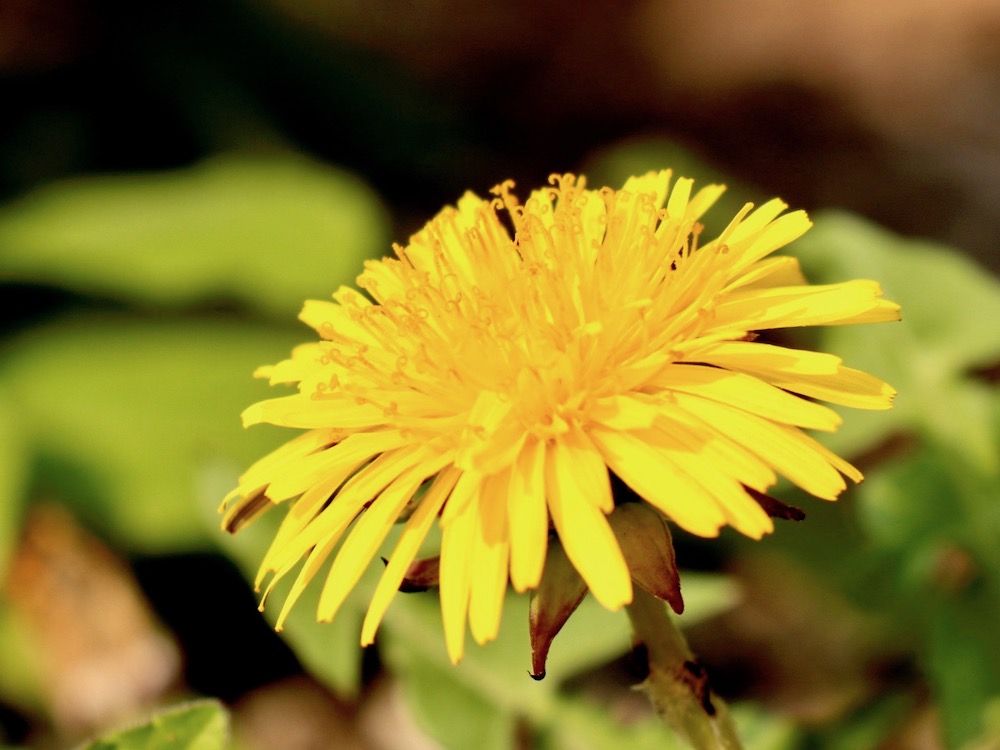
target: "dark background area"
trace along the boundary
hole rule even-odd
[[[669,137],[735,176],[807,208],[844,206],[903,233],[950,241],[993,265],[1000,210],[996,206],[1000,168],[1000,8],[987,0],[942,4],[901,2],[873,4],[850,0],[809,6],[778,0],[752,0],[735,11],[720,0],[695,6],[667,0],[574,3],[236,2],[149,4],[11,0],[0,9],[0,90],[6,114],[0,129],[0,192],[11,198],[47,180],[78,174],[178,167],[222,150],[300,150],[361,173],[399,213],[424,216],[469,187],[482,190],[509,176],[532,185],[554,171],[577,169],[594,151],[626,138]]]

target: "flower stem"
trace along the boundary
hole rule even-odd
[[[658,714],[672,729],[683,737],[697,750],[739,750],[742,746],[725,703],[711,692],[706,673],[690,650],[684,638],[667,612],[664,603],[637,587],[634,593],[634,600],[627,608],[636,641],[644,645],[648,656],[649,675],[641,687],[646,692]]]

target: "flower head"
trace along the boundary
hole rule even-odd
[[[712,538],[727,524],[755,539],[773,530],[764,494],[781,475],[818,498],[833,499],[861,473],[802,430],[835,431],[842,418],[817,400],[866,409],[888,409],[894,391],[874,376],[849,368],[831,354],[791,349],[754,340],[763,329],[898,320],[899,306],[882,299],[879,284],[864,279],[816,287],[806,284],[793,257],[769,257],[811,227],[807,216],[774,199],[757,208],[747,204],[716,239],[702,242],[700,218],[725,189],[714,184],[692,193],[693,181],[662,172],[629,179],[621,190],[586,190],[584,179],[559,175],[520,204],[506,182],[488,200],[468,192],[394,252],[396,257],[367,263],[355,289],[341,287],[330,301],[307,301],[300,316],[321,338],[295,348],[290,358],[256,372],[274,383],[298,384],[297,393],[254,404],[243,413],[244,424],[273,423],[306,431],[250,468],[224,502],[226,528],[234,530],[275,504],[291,506],[262,565],[258,585],[270,574],[270,586],[302,563],[278,622],[329,557],[334,559],[321,593],[318,618],[331,620],[398,520],[406,522],[371,601],[361,638],[368,644],[434,522],[441,524],[440,593],[446,644],[454,661],[462,655],[466,622],[480,644],[496,637],[508,580],[516,591],[539,590],[548,562],[561,558],[603,605],[613,610],[631,602],[633,582],[648,587],[631,544],[666,519],[692,534]],[[617,513],[612,476],[645,501],[639,512]]]

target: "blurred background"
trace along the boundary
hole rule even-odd
[[[290,436],[275,428],[240,429],[239,411],[270,393],[249,374],[310,335],[294,318],[304,298],[323,298],[469,188],[481,194],[509,177],[525,192],[559,171],[585,172],[591,184],[617,186],[630,174],[662,168],[731,186],[714,219],[724,224],[742,202],[778,196],[812,214],[817,226],[793,248],[814,281],[877,278],[905,310],[902,324],[800,334],[792,343],[828,349],[891,382],[901,392],[893,413],[850,414],[830,445],[860,464],[868,480],[829,505],[779,486],[776,494],[809,516],[757,544],[727,533],[712,542],[675,535],[688,609],[681,623],[756,750],[1000,748],[1000,288],[1000,5],[994,0],[795,3],[791,0],[408,1],[230,0],[142,4],[77,0],[0,0],[0,526],[0,747],[73,747],[156,710],[200,698],[217,698],[231,713],[232,737],[211,717],[212,744],[174,747],[417,749],[674,748],[631,686],[643,676],[630,657],[627,619],[586,602],[554,644],[546,681],[530,681],[525,601],[510,600],[502,638],[451,668],[444,655],[434,593],[398,598],[373,649],[356,646],[368,580],[333,625],[316,625],[306,600],[280,637],[272,631],[249,584],[277,518],[264,520],[234,540],[219,532],[215,507],[247,464]],[[100,747],[133,747],[119,737]]]

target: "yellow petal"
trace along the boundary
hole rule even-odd
[[[231,494],[234,498],[238,493],[244,493],[270,483],[282,467],[329,444],[329,432],[325,430],[312,430],[294,438],[256,462],[242,474],[239,480],[239,488]]]
[[[747,373],[767,375],[767,380],[772,377],[788,379],[794,375],[831,375],[837,373],[841,365],[842,360],[832,354],[793,349],[756,342],[731,341],[714,344],[691,354],[691,358],[728,369],[742,371]]]
[[[875,410],[885,410],[891,408],[896,392],[890,385],[867,373],[842,366],[835,375],[819,375],[799,376],[794,379],[775,379],[771,381],[780,388],[814,398],[851,407]]]
[[[850,325],[897,321],[901,319],[901,307],[897,303],[879,298],[872,308],[825,323],[825,325]]]
[[[694,180],[687,178],[678,178],[675,182],[666,207],[668,217],[675,219],[679,221],[686,217],[688,205]]]
[[[776,250],[789,244],[803,235],[812,225],[805,212],[800,210],[779,217],[771,223],[746,247],[739,250],[739,261],[734,265],[735,269],[741,270],[765,257]],[[738,235],[743,228],[753,220],[753,214],[733,235]],[[774,202],[773,201],[757,210],[762,211]],[[736,244],[738,240],[732,239],[731,243]]]
[[[737,472],[743,468],[742,464],[719,461],[721,442],[706,439],[706,430],[695,430],[680,422],[665,419],[656,429],[642,433],[642,437],[659,452],[664,461],[663,471],[684,477],[692,484],[707,492],[723,512],[728,523],[745,535],[757,539],[773,530],[773,522],[755,501],[746,494],[743,485],[749,482]]]
[[[431,456],[398,477],[382,491],[357,520],[352,531],[345,541],[332,566],[320,598],[317,615],[319,620],[331,621],[364,572],[373,557],[381,546],[400,513],[426,478],[434,474],[450,461],[450,456]],[[423,455],[433,453],[429,450]]]
[[[507,419],[514,405],[512,400],[492,391],[480,391],[469,413],[466,426],[463,430],[458,453],[456,457],[456,466],[465,470],[475,469],[474,464],[479,456],[494,449],[493,434]]]
[[[342,533],[345,524],[349,524],[360,511],[381,491],[422,459],[422,446],[409,446],[402,449],[382,454],[351,477],[337,492],[326,507],[301,531],[290,538],[285,546],[279,549],[273,547],[268,553],[268,561],[276,567],[281,567],[289,560],[299,558],[316,544],[321,543],[332,533]]]
[[[898,306],[881,300],[882,290],[875,281],[855,280],[837,284],[809,286],[738,290],[728,295],[715,309],[712,321],[712,328],[744,327],[750,330],[773,328],[843,324],[849,322],[878,322],[898,319]]]
[[[672,174],[672,170],[662,170],[658,171],[651,171],[643,175],[628,177],[620,192],[635,194],[645,194],[652,195],[654,206],[661,206],[666,197]]]
[[[842,477],[831,465],[826,456],[815,448],[816,442],[795,428],[788,428],[740,410],[684,393],[676,393],[677,406],[696,416],[712,429],[717,430],[759,457],[798,486],[815,496],[825,499],[835,499],[846,486]]]
[[[470,599],[471,565],[471,554],[473,547],[473,536],[479,523],[479,493],[477,484],[475,498],[463,506],[463,510],[451,522],[443,527],[440,561],[440,598],[443,626],[448,656],[456,664],[463,656],[465,629]]]
[[[373,456],[393,451],[412,441],[412,437],[405,438],[399,430],[383,430],[379,431],[352,434],[326,450],[311,454],[289,462],[271,480],[267,495],[275,502],[297,495],[331,476],[345,475]]]
[[[753,237],[761,232],[785,210],[789,207],[785,202],[778,198],[773,198],[747,214],[731,232],[728,237],[727,243],[732,246],[743,242]]]
[[[323,379],[328,379],[329,375],[320,368],[317,361],[323,356],[323,351],[319,343],[306,343],[295,347],[292,352],[292,356],[270,367],[258,368],[254,375],[258,377],[268,377],[270,385],[293,383],[301,381],[311,376],[319,378],[322,374]]]
[[[372,643],[379,625],[404,578],[410,565],[416,556],[431,526],[444,504],[459,475],[455,468],[442,470],[420,500],[416,510],[407,522],[375,590],[362,626],[361,645],[366,646]]]
[[[792,349],[751,342],[727,342],[696,353],[697,359],[713,365],[754,375],[782,389],[814,398],[855,408],[876,409],[889,409],[896,393],[892,387],[870,374],[843,366],[839,358],[829,354]]]
[[[333,428],[354,429],[375,427],[387,423],[384,409],[372,403],[357,403],[353,397],[348,396],[317,399],[302,393],[288,396],[265,400],[252,405],[241,413],[244,427],[262,423],[301,428]]]
[[[585,191],[583,199],[579,205],[581,226],[583,234],[581,248],[581,260],[583,264],[592,266],[601,248],[607,226],[606,205],[601,195],[595,191]]]
[[[695,364],[679,364],[665,369],[649,384],[673,392],[686,392],[726,404],[775,421],[818,430],[835,431],[842,422],[842,418],[827,407],[799,398],[749,375]]]
[[[594,488],[584,485],[580,472],[585,469],[577,461],[579,455],[557,439],[546,454],[546,492],[553,521],[567,555],[584,579],[597,600],[608,609],[616,610],[632,600],[631,578],[616,539],[595,497]]]
[[[674,405],[669,405],[664,410],[653,431],[640,433],[649,438],[659,451],[670,444],[669,440],[665,444],[659,435],[673,435],[686,444],[680,451],[698,452],[713,466],[731,476],[738,482],[761,492],[770,488],[778,479],[774,472],[766,462],[720,432],[709,428],[702,421]],[[678,455],[677,459],[683,464],[686,455]]]
[[[780,256],[762,260],[752,264],[738,276],[730,282],[723,291],[728,293],[740,288],[756,288],[782,286],[794,286],[805,285],[807,282],[801,271],[798,259],[790,256]]]
[[[483,476],[476,472],[464,471],[460,476],[444,508],[441,519],[441,527],[446,527],[457,517],[465,512],[467,506],[478,496]]]
[[[507,521],[506,494],[510,483],[509,474],[502,473],[484,480],[479,500],[478,528],[474,531],[470,588],[469,621],[471,631],[477,643],[481,645],[495,639],[498,633],[508,578],[509,542]]]
[[[510,543],[511,547],[510,576],[512,585],[518,593],[537,587],[544,569],[549,530],[549,517],[546,503],[544,471],[546,442],[539,440],[527,443],[511,469],[509,491],[507,497],[510,528]]]
[[[726,191],[726,186],[719,184],[710,184],[700,189],[691,200],[688,206],[688,216],[693,220],[698,220],[718,199]]]
[[[284,601],[275,624],[275,629],[279,631],[283,629],[285,621],[292,608],[306,587],[310,583],[338,543],[340,534],[333,536],[324,543],[316,546],[312,549]],[[283,574],[279,573],[272,580],[269,590]]]
[[[626,393],[604,397],[596,402],[590,414],[592,420],[609,429],[620,430],[648,429],[653,425],[662,412],[662,402],[645,394],[639,393]]]
[[[288,546],[322,509],[343,481],[343,477],[332,477],[311,488],[294,502],[283,520],[268,550],[263,559],[254,586],[259,587],[267,573],[278,570],[281,566],[276,563]],[[297,555],[288,561],[287,566],[292,567],[299,558]],[[346,519],[336,536],[346,528],[351,519]]]
[[[316,330],[325,339],[331,339],[335,337],[341,340],[347,339],[361,343],[377,346],[381,346],[379,339],[357,319],[351,315],[352,308],[328,301],[312,300],[307,300],[304,305],[299,315],[299,319]]]
[[[707,490],[693,482],[687,477],[672,470],[672,465],[659,450],[642,437],[642,433],[619,432],[596,428],[591,430],[590,437],[600,450],[609,467],[641,497],[691,533],[705,537],[715,537],[726,522],[725,515]]]

